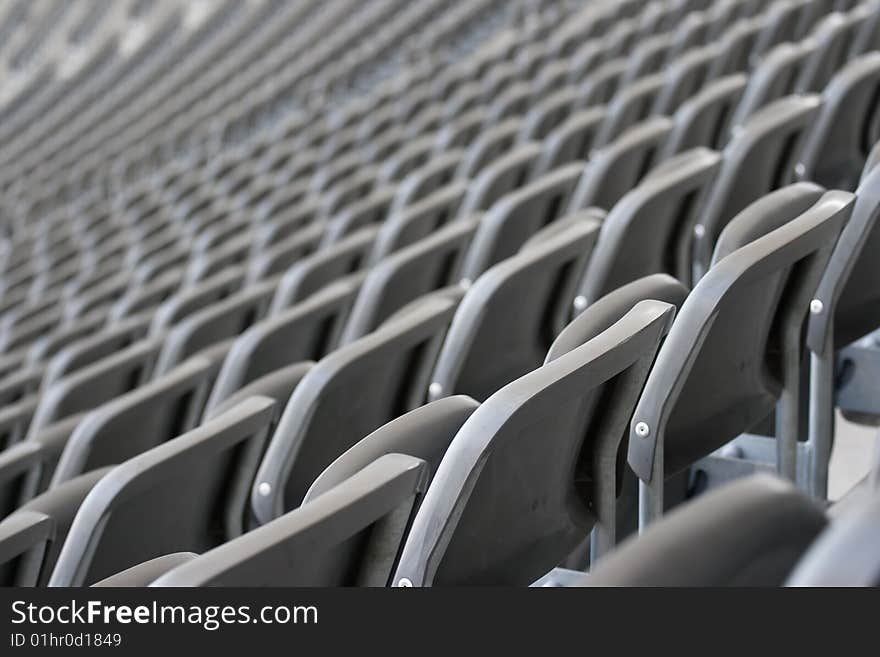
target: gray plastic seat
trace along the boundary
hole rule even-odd
[[[359,230],[335,244],[320,249],[312,255],[305,257],[287,271],[278,282],[270,307],[269,314],[274,315],[299,302],[304,300],[330,284],[365,268],[379,229],[378,226],[369,226]]]
[[[757,38],[752,48],[752,62],[756,61],[775,46],[781,43],[798,41],[804,35],[801,31],[802,21],[811,4],[812,0],[775,0],[768,9],[764,17],[764,26]]]
[[[465,198],[460,209],[460,215],[465,216],[486,210],[505,195],[523,186],[533,177],[533,169],[541,152],[541,145],[534,143],[526,143],[518,146],[485,167],[470,184]]]
[[[849,58],[849,49],[857,30],[860,26],[861,15],[834,13],[828,15],[818,23],[808,38],[816,42],[816,49],[803,66],[795,88],[797,93],[821,93],[836,72],[843,68]]]
[[[665,81],[663,89],[658,93],[651,111],[652,115],[659,115],[672,116],[681,106],[685,102],[697,93],[709,82],[708,75],[710,67],[718,55],[718,48],[713,45],[694,49],[671,61],[665,75]]]
[[[679,586],[747,586],[776,587],[782,584],[798,560],[824,528],[827,521],[821,508],[786,481],[767,475],[756,475],[713,490],[677,509],[611,553],[573,586],[621,586],[638,587]]]
[[[370,264],[376,264],[393,253],[424,238],[456,218],[467,190],[467,184],[462,181],[454,181],[415,203],[390,214],[379,227],[369,259]]]
[[[736,130],[731,140],[724,149],[722,166],[712,190],[700,211],[700,222],[695,226],[694,247],[695,275],[699,276],[708,264],[720,232],[738,212],[763,195],[787,184],[794,179],[794,168],[806,133],[818,117],[822,101],[816,96],[788,97],[767,105]]]
[[[20,512],[0,522],[0,582],[3,586],[32,587],[38,583],[45,552],[52,538],[53,530],[51,519],[42,514],[34,512]]]
[[[605,118],[605,107],[594,107],[573,113],[560,125],[546,136],[541,147],[541,153],[532,170],[533,177],[537,178],[556,168],[573,161],[587,161],[594,144],[596,135]]]
[[[207,406],[208,411],[250,382],[283,366],[303,361],[316,361],[336,346],[342,327],[357,293],[357,287],[339,281],[331,284],[300,302],[251,326],[236,339],[226,357],[214,383]]]
[[[719,150],[726,143],[729,130],[729,122],[735,109],[739,103],[747,84],[748,78],[740,73],[715,80],[680,105],[673,118],[674,122],[671,132],[661,150],[659,159],[662,160],[689,149],[701,146]]]
[[[872,145],[872,135],[877,132],[878,94],[880,87],[880,53],[870,53],[850,62],[837,72],[823,92],[823,106],[818,118],[806,138],[798,165],[798,174],[802,179],[814,181],[825,186],[849,190],[855,189]]]
[[[311,483],[332,461],[358,441],[380,426],[424,402],[430,369],[458,302],[447,294],[438,293],[424,298],[390,320],[376,331],[331,353],[311,368],[293,392],[260,466],[251,496],[251,502],[256,520],[265,523],[300,505]]]
[[[562,215],[583,168],[582,163],[573,163],[556,170],[504,196],[496,202],[482,218],[462,267],[462,276],[472,281],[491,266],[517,252],[524,243],[542,227]]]
[[[647,119],[652,113],[656,102],[667,83],[665,75],[661,73],[655,73],[635,80],[623,87],[612,99],[606,107],[606,116],[595,138],[595,148],[602,148],[617,139],[629,129]]]
[[[156,375],[164,374],[191,356],[208,347],[222,341],[239,335],[263,316],[274,293],[275,284],[269,280],[248,288],[197,312],[176,325],[165,336],[160,354],[157,360],[155,371]]]
[[[709,78],[714,79],[748,71],[751,67],[752,52],[758,38],[765,26],[765,19],[761,17],[740,19],[724,33],[719,42],[719,54],[709,71]]]
[[[654,33],[654,35],[642,40],[627,56],[628,63],[620,82],[620,88],[625,89],[631,86],[639,79],[659,72],[666,61],[668,53],[672,49],[674,42],[674,36],[670,34],[660,34]]]
[[[86,472],[122,462],[193,428],[198,424],[215,370],[214,364],[206,359],[193,358],[167,374],[128,393],[115,398],[84,416],[63,446],[50,486],[57,486]]]
[[[434,232],[429,236],[388,256],[373,266],[365,276],[340,338],[340,344],[347,344],[373,331],[396,311],[423,295],[448,286],[455,285],[461,280],[462,261],[478,226],[475,219],[461,219],[453,222]]]
[[[249,400],[195,429],[127,461],[111,470],[92,488],[79,507],[49,580],[49,586],[77,586],[89,584],[149,559],[171,551],[205,551],[241,533],[245,494],[269,423],[275,412],[274,401],[258,397]]]
[[[874,485],[867,498],[857,506],[834,518],[803,555],[785,583],[790,587],[877,587],[880,583],[880,566],[875,548],[880,517],[880,498]]]
[[[457,394],[465,394],[482,401],[506,384],[541,365],[553,340],[568,320],[574,291],[588,261],[598,236],[602,212],[587,211],[577,215],[560,219],[538,233],[515,255],[490,268],[469,287],[455,315],[437,360],[428,390],[430,400]]]
[[[185,287],[164,302],[153,315],[150,326],[150,334],[159,335],[188,316],[221,300],[240,290],[244,282],[245,270],[233,268],[220,273],[195,285]]]
[[[395,194],[394,199],[389,209],[390,213],[398,212],[411,205],[425,199],[439,189],[451,183],[456,171],[463,160],[464,152],[460,150],[450,150],[435,156],[422,167],[410,173],[400,184]]]
[[[466,152],[456,172],[456,177],[469,179],[474,177],[483,169],[511,149],[516,143],[523,125],[521,120],[512,118],[491,126],[480,134]]]
[[[520,141],[539,141],[544,139],[550,132],[564,121],[571,112],[578,97],[576,91],[570,88],[564,88],[548,95],[524,117],[519,137]]]
[[[700,147],[675,156],[652,170],[636,187],[617,202],[602,223],[597,247],[589,263],[575,301],[576,309],[585,307],[616,288],[640,277],[655,273],[666,273],[687,281],[692,256],[687,248],[700,200],[713,182],[721,163],[721,155]]]
[[[663,513],[663,484],[668,476],[675,474],[748,430],[777,409],[777,468],[788,477],[793,477],[799,433],[799,384],[805,349],[801,335],[808,308],[838,236],[852,209],[852,195],[844,192],[822,193],[815,185],[801,184],[781,190],[748,207],[729,224],[718,243],[712,266],[689,294],[659,354],[632,419],[628,462],[644,484],[640,511],[642,527]]]
[[[316,251],[324,234],[324,225],[320,223],[314,223],[300,230],[254,254],[248,266],[247,280],[251,283],[268,279],[280,274],[302,258]]]
[[[582,110],[607,105],[621,87],[621,79],[629,64],[625,58],[619,58],[605,62],[580,82],[578,89],[578,99],[575,105],[575,109]]]
[[[765,56],[750,76],[748,85],[731,119],[731,126],[740,126],[759,110],[772,102],[796,92],[798,80],[806,63],[818,50],[814,41],[806,40],[799,43],[785,43],[776,47]]]
[[[322,245],[324,247],[334,244],[363,228],[383,221],[389,211],[396,192],[396,187],[388,185],[376,189],[369,195],[341,211],[338,216],[332,218],[327,225]]]
[[[821,312],[811,314],[806,341],[811,351],[809,439],[813,452],[810,464],[809,492],[822,500],[827,497],[828,471],[834,434],[834,407],[836,401],[843,407],[847,406],[846,384],[857,386],[862,378],[858,344],[840,351],[880,327],[880,296],[874,283],[877,268],[875,258],[880,238],[880,169],[871,169],[856,189],[856,198],[851,217],[843,229],[815,295],[816,302],[821,305]]]
[[[510,383],[487,399],[465,422],[446,452],[409,532],[395,577],[397,586],[527,585],[560,563],[586,537],[616,498],[617,458],[626,423],[657,348],[675,311],[661,302],[643,302],[597,338]]]
[[[572,193],[568,206],[568,213],[589,207],[598,207],[609,211],[624,194],[634,187],[650,169],[660,148],[672,129],[673,121],[665,117],[654,117],[631,128],[611,143],[593,152],[576,187]]]
[[[418,459],[399,454],[389,454],[380,458],[319,497],[267,524],[176,567],[156,580],[152,586],[293,586],[386,586],[390,584],[405,530],[424,493],[426,485],[426,465]]]
[[[79,412],[91,409],[138,386],[149,377],[159,349],[158,342],[147,339],[139,341],[124,349],[57,379],[42,393],[40,402],[30,426],[29,437],[53,423]]]
[[[145,337],[148,329],[148,318],[136,317],[117,322],[107,328],[95,332],[92,336],[83,338],[67,346],[54,356],[46,365],[41,384],[42,389],[48,389],[52,384],[65,376],[123,350],[131,346]]]
[[[388,454],[402,454],[422,460],[426,465],[426,484],[429,484],[452,439],[463,424],[479,405],[476,401],[464,395],[457,395],[436,400],[413,410],[387,423],[356,443],[330,464],[311,485],[306,495],[305,501],[311,500],[340,484],[378,459]]]

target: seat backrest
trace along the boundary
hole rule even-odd
[[[45,390],[30,425],[28,435],[33,436],[44,427],[79,412],[89,410],[139,386],[149,376],[159,349],[158,341],[144,339],[120,351],[58,379]]]
[[[852,61],[835,74],[823,92],[823,108],[806,138],[798,165],[798,174],[802,179],[811,180],[828,187],[853,190],[858,183],[858,179],[873,144],[872,134],[876,134],[880,104],[880,53],[872,52]]]
[[[235,536],[235,530],[241,527],[244,499],[265,435],[265,430],[275,412],[275,402],[257,397],[246,401],[226,413],[175,439],[158,446],[115,467],[93,487],[78,510],[49,581],[49,586],[73,586],[89,584],[151,558],[173,551],[203,552]]]
[[[834,518],[804,553],[785,583],[788,587],[877,587],[880,583],[880,562],[874,547],[877,543],[880,524],[880,496],[874,488],[863,502]]]
[[[816,43],[807,40],[799,43],[783,43],[767,53],[752,73],[741,100],[731,119],[731,125],[735,128],[742,125],[759,110],[774,101],[796,92],[797,83],[806,62],[816,51]]]
[[[609,211],[621,197],[636,185],[652,165],[660,148],[672,129],[673,123],[671,119],[664,117],[654,117],[631,128],[611,143],[593,152],[571,196],[568,208],[568,213],[593,206]]]
[[[600,148],[611,143],[633,126],[647,119],[651,114],[656,101],[666,84],[666,76],[660,72],[637,79],[619,90],[606,107],[606,117],[595,138],[595,147]]]
[[[328,465],[352,445],[385,423],[424,402],[430,368],[458,302],[445,293],[427,297],[370,334],[329,354],[309,371],[293,392],[263,459],[251,496],[254,515],[260,523],[264,523],[300,505],[309,486]]]
[[[575,90],[571,88],[564,88],[547,96],[524,117],[519,136],[519,141],[541,141],[555,128],[563,122],[571,112],[578,96]]]
[[[849,49],[860,23],[861,16],[836,12],[828,15],[816,25],[809,38],[816,42],[816,49],[803,66],[795,90],[799,93],[821,93],[835,73],[845,66],[849,58]]]
[[[303,361],[318,360],[336,346],[346,317],[356,296],[357,288],[342,281],[330,285],[287,309],[254,324],[235,340],[218,374],[206,406],[209,410],[248,383],[284,366]]]
[[[394,199],[389,209],[391,213],[398,212],[428,197],[434,192],[450,183],[463,159],[464,151],[454,149],[434,156],[428,163],[412,172],[401,182],[395,194]]]
[[[595,523],[594,505],[598,488],[607,483],[615,490],[617,456],[635,400],[674,311],[668,304],[645,301],[597,338],[510,383],[487,399],[465,422],[447,450],[410,530],[395,578],[397,586],[529,584],[557,565],[584,539]]]
[[[386,217],[394,198],[396,187],[392,185],[388,185],[375,190],[369,195],[341,211],[337,216],[331,219],[326,229],[322,246],[326,247],[337,243],[361,228],[380,223]]]
[[[685,102],[701,90],[707,82],[709,68],[718,56],[719,50],[715,44],[692,49],[670,63],[669,69],[665,74],[665,83],[656,98],[650,113],[657,115],[672,116],[681,106]]]
[[[522,128],[522,122],[518,119],[509,119],[495,125],[483,131],[466,152],[456,172],[456,177],[468,179],[475,177],[479,172],[513,147]]]
[[[602,213],[592,210],[558,220],[539,233],[515,255],[489,269],[469,287],[456,313],[437,360],[428,390],[429,398],[434,399],[455,394],[467,394],[481,402],[505,384],[541,365],[551,343],[568,319],[575,287],[583,272],[597,239]]]
[[[709,72],[709,78],[714,79],[734,74],[747,72],[751,66],[751,54],[758,37],[765,25],[764,17],[743,18],[729,28],[721,38],[719,43],[720,55],[713,64]]]
[[[815,296],[822,304],[824,312],[811,314],[807,338],[808,345],[814,353],[821,354],[827,348],[828,329],[833,329],[833,348],[838,349],[868,334],[880,326],[880,292],[874,282],[877,276],[878,265],[875,255],[880,247],[880,169],[874,168],[862,181],[856,191],[856,198],[851,217],[842,231]]]
[[[450,443],[461,426],[480,404],[465,395],[457,395],[436,400],[413,410],[389,422],[356,443],[330,464],[311,485],[304,499],[305,504],[341,483],[386,454],[402,454],[423,460],[426,465],[426,478],[429,483]]]
[[[700,211],[700,221],[694,228],[694,258],[698,276],[705,270],[720,233],[733,217],[752,202],[764,195],[793,181],[794,170],[805,134],[817,118],[821,107],[821,100],[815,96],[795,97],[791,96],[770,104],[751,116],[748,121],[735,130],[735,134],[724,149],[722,166],[715,183]]]
[[[596,135],[605,118],[605,106],[586,109],[575,112],[545,137],[541,149],[541,153],[531,172],[534,177],[541,176],[556,168],[573,161],[587,161],[594,144]]]
[[[155,581],[152,586],[386,586],[390,584],[405,532],[426,488],[426,465],[418,459],[399,454],[388,454],[378,459],[314,500],[248,533],[171,570]]]
[[[199,351],[219,342],[239,335],[262,316],[274,293],[275,283],[267,281],[252,286],[194,314],[176,325],[166,336],[156,367],[157,375],[163,374]]]
[[[752,586],[775,587],[781,585],[799,558],[826,525],[825,515],[817,504],[786,481],[764,474],[739,480],[707,493],[675,510],[617,548],[574,586]]]
[[[316,250],[324,233],[324,227],[320,222],[308,226],[275,243],[251,260],[249,264],[247,278],[251,283],[267,279],[284,272],[292,265]]]
[[[461,272],[465,278],[473,280],[490,267],[517,252],[526,241],[540,229],[562,215],[583,168],[582,163],[570,163],[502,197],[482,217],[471,247],[468,252]]]
[[[734,74],[716,80],[682,103],[674,115],[674,125],[660,153],[659,159],[665,159],[683,151],[701,146],[719,150],[726,142],[729,129],[729,122],[747,84],[748,78],[742,74]]]
[[[408,303],[425,294],[459,282],[461,278],[461,263],[477,228],[477,219],[461,219],[451,223],[423,239],[388,256],[369,270],[361,286],[346,323],[340,339],[341,344],[347,344],[373,331],[385,320]]]
[[[549,362],[576,348],[595,337],[618,321],[639,302],[649,300],[661,301],[679,309],[690,291],[681,282],[667,274],[660,273],[643,277],[621,286],[591,304],[580,307],[575,298],[574,310],[577,314],[556,337],[546,354],[545,362]]]
[[[233,268],[218,274],[196,285],[184,287],[160,306],[153,316],[150,327],[151,334],[158,335],[188,316],[229,296],[239,290],[244,283],[245,273],[242,268]]]
[[[320,249],[315,253],[300,260],[287,271],[278,282],[269,310],[270,315],[277,314],[343,278],[350,279],[352,274],[365,268],[369,254],[376,239],[379,228],[375,226],[369,226],[359,230],[335,244]]]
[[[779,192],[779,198],[762,199],[757,207],[749,207],[730,223],[718,245],[718,259],[687,297],[653,367],[633,418],[628,460],[633,470],[643,481],[657,483],[654,479],[661,472],[667,476],[680,471],[752,427],[770,414],[783,389],[799,376],[804,351],[801,336],[809,305],[842,227],[852,209],[852,194],[832,191],[815,200],[822,190],[807,184]]]
[[[372,264],[378,263],[387,256],[428,236],[436,230],[452,221],[457,215],[468,186],[465,181],[455,181],[437,190],[421,200],[390,214],[379,228],[369,259]]]
[[[46,548],[51,538],[53,526],[50,517],[36,512],[18,512],[0,522],[0,586],[31,587],[37,585]]]
[[[655,273],[667,273],[687,281],[691,265],[690,240],[696,218],[695,213],[704,195],[714,180],[722,159],[718,153],[700,147],[675,156],[656,167],[631,191],[618,201],[603,222],[597,247],[578,291],[581,306],[586,306],[618,287],[640,277]]]
[[[533,169],[541,152],[541,145],[534,143],[525,143],[514,148],[509,152],[499,157],[480,171],[475,179],[469,184],[467,194],[461,205],[460,214],[464,216],[486,210],[502,197],[525,185],[534,175]]]

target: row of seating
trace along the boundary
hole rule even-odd
[[[75,91],[56,80],[0,111],[0,181],[4,194],[0,315],[0,582],[13,585],[665,585],[877,583],[875,562],[867,554],[877,498],[868,480],[832,521],[825,507],[837,388],[846,384],[840,352],[880,327],[880,292],[874,255],[880,246],[879,2],[688,0],[493,3],[258,3],[219,2],[197,18],[166,3],[130,26],[104,67],[83,66]],[[399,61],[401,34],[430,47]],[[152,45],[120,58],[128,38]],[[33,129],[17,122],[37,110]]]

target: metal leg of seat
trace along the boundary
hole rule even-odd
[[[807,491],[811,496],[821,500],[827,499],[829,466],[834,432],[834,413],[833,390],[835,356],[833,350],[833,339],[829,336],[822,354],[811,354],[810,399],[808,439],[809,468],[808,472]]]

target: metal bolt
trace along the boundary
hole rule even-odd
[[[824,308],[824,305],[822,301],[818,299],[813,299],[810,303],[810,312],[815,315],[822,313]]]
[[[587,300],[584,296],[580,295],[575,298],[573,303],[574,309],[578,312],[582,312],[587,306]]]
[[[795,172],[799,179],[800,178],[804,178],[806,169],[805,170],[805,165],[802,163],[798,163],[795,167]]]
[[[398,582],[398,587],[408,588],[409,587],[413,587],[412,581],[408,578],[404,577],[405,578],[401,578]]]
[[[471,280],[467,278],[463,278],[459,283],[460,286],[463,290],[467,290],[472,285],[472,281]]]
[[[638,422],[635,426],[635,431],[636,435],[642,438],[647,437],[650,433],[650,429],[647,423],[643,422]]]
[[[270,484],[266,482],[261,482],[258,487],[258,493],[262,496],[268,496],[271,492],[272,488]]]
[[[697,238],[702,238],[705,234],[705,227],[701,224],[697,224],[694,228],[694,233]]]
[[[429,385],[428,391],[430,396],[433,398],[439,397],[442,393],[443,389],[441,384],[437,382],[434,382]]]

